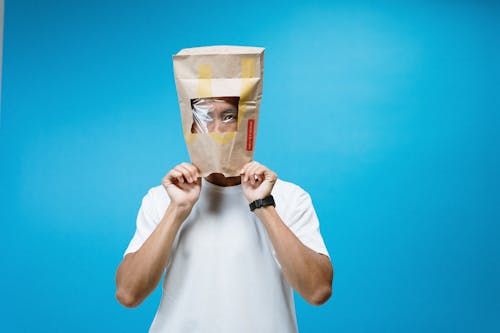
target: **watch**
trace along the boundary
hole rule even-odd
[[[250,203],[249,206],[251,211],[255,210],[257,208],[273,205],[271,206],[276,207],[274,199],[272,195],[268,195],[268,196],[262,199],[258,199]]]

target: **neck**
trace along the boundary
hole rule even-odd
[[[223,174],[219,173],[213,173],[208,176],[204,178],[211,183],[216,185],[225,187],[228,186],[233,186],[241,184],[241,178],[240,176],[230,177],[225,177]]]

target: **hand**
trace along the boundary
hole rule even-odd
[[[240,173],[241,175],[242,188],[245,196],[250,203],[258,199],[262,199],[271,194],[274,185],[277,179],[277,175],[269,169],[256,161],[252,161],[244,165]]]
[[[198,199],[201,191],[201,180],[198,168],[191,164],[185,162],[178,165],[168,172],[166,176],[162,179],[162,184],[170,197],[171,203],[181,208],[191,210],[191,209]]]

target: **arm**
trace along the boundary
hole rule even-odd
[[[198,199],[201,187],[201,181],[198,177],[198,170],[190,164],[183,163],[170,171],[165,177],[162,182],[167,191],[171,201],[160,223],[138,251],[127,254],[119,266],[116,275],[116,297],[121,304],[127,307],[137,307],[155,289],[161,279],[164,268],[169,258],[173,242],[180,227],[189,214],[194,204]]]
[[[305,246],[285,224],[277,213],[273,206],[260,207],[254,211],[258,218],[264,225],[266,229],[277,255],[279,261],[282,267],[283,274],[291,286],[309,303],[313,305],[320,305],[326,302],[330,298],[332,291],[333,269],[332,265],[328,257],[322,254],[317,253]]]
[[[315,305],[320,305],[324,303],[330,298],[332,291],[333,267],[328,257],[315,252],[304,245],[286,225],[271,205],[254,210],[255,214],[264,225],[275,250],[284,275],[291,286],[309,303]],[[270,194],[277,178],[275,173],[256,162],[250,162],[244,166],[241,173],[243,190],[248,202],[263,198]]]

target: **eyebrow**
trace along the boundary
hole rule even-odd
[[[221,112],[222,114],[233,113],[237,113],[237,110],[233,109],[228,109],[224,110]]]

